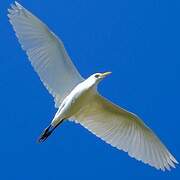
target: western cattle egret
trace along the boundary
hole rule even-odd
[[[79,74],[67,53],[61,40],[42,22],[30,12],[18,3],[16,1],[9,10],[8,18],[15,31],[19,41],[23,48],[26,52],[32,65],[43,83],[52,95],[54,97],[55,105],[58,109],[50,125],[44,131],[40,137],[38,142],[43,142],[52,132],[58,125],[66,119],[72,120],[82,125],[94,134],[113,146],[128,153],[131,156],[160,170],[170,169],[170,167],[175,167],[175,163],[179,163],[175,159],[159,139],[145,123],[136,115],[121,108],[107,100],[98,93],[97,88],[98,83],[111,73],[110,72],[102,73],[96,73],[85,79]]]

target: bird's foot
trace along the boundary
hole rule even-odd
[[[45,141],[51,134],[53,132],[54,128],[52,125],[49,125],[43,132],[38,139],[38,142],[41,143]]]

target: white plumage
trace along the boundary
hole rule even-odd
[[[65,119],[69,119],[77,122],[108,143],[117,148],[126,152],[131,156],[158,169],[165,170],[171,167],[175,167],[174,163],[178,163],[176,160],[158,138],[144,123],[139,117],[121,108],[107,100],[98,93],[96,88],[99,82],[110,73],[98,73],[91,75],[88,79],[84,80],[78,72],[69,57],[60,39],[52,32],[48,28],[44,23],[19,4],[16,1],[9,11],[8,16],[22,47],[26,52],[33,67],[46,87],[53,96],[55,101],[55,106],[59,108],[49,127],[44,132],[41,137],[41,140],[45,140],[58,125]]]
[[[83,79],[74,66],[71,61],[66,51],[62,42],[54,33],[50,31],[46,25],[16,2],[16,5],[12,5],[12,9],[9,9],[9,14],[8,14],[10,21],[23,48],[26,52],[34,68],[39,75],[42,81],[49,91],[55,98],[56,107],[58,107],[63,99],[72,89],[75,85],[82,81]]]

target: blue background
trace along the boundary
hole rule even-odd
[[[54,32],[61,37],[72,59],[84,77],[88,77],[92,73],[100,71],[113,71],[112,75],[99,85],[99,89],[102,94],[123,107],[138,114],[158,135],[167,146],[175,157],[180,161],[180,119],[179,115],[180,105],[180,70],[180,2],[176,0],[153,0],[149,1],[139,0],[98,0],[24,0],[18,1],[49,25]],[[13,1],[7,0],[0,1],[0,92],[1,96],[0,105],[1,112],[0,139],[0,178],[4,180],[31,180],[81,179],[135,179],[180,179],[179,166],[170,172],[162,172],[141,163],[131,158],[127,154],[109,146],[80,126],[67,121],[43,144],[37,144],[36,139],[44,128],[48,125],[56,111],[53,100],[42,84],[30,65],[25,54],[21,49],[7,18],[7,9]]]

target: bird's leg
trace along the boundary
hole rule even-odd
[[[60,121],[56,126],[52,126],[51,124],[45,129],[38,139],[39,144],[40,143],[45,141],[51,134],[64,120]]]

